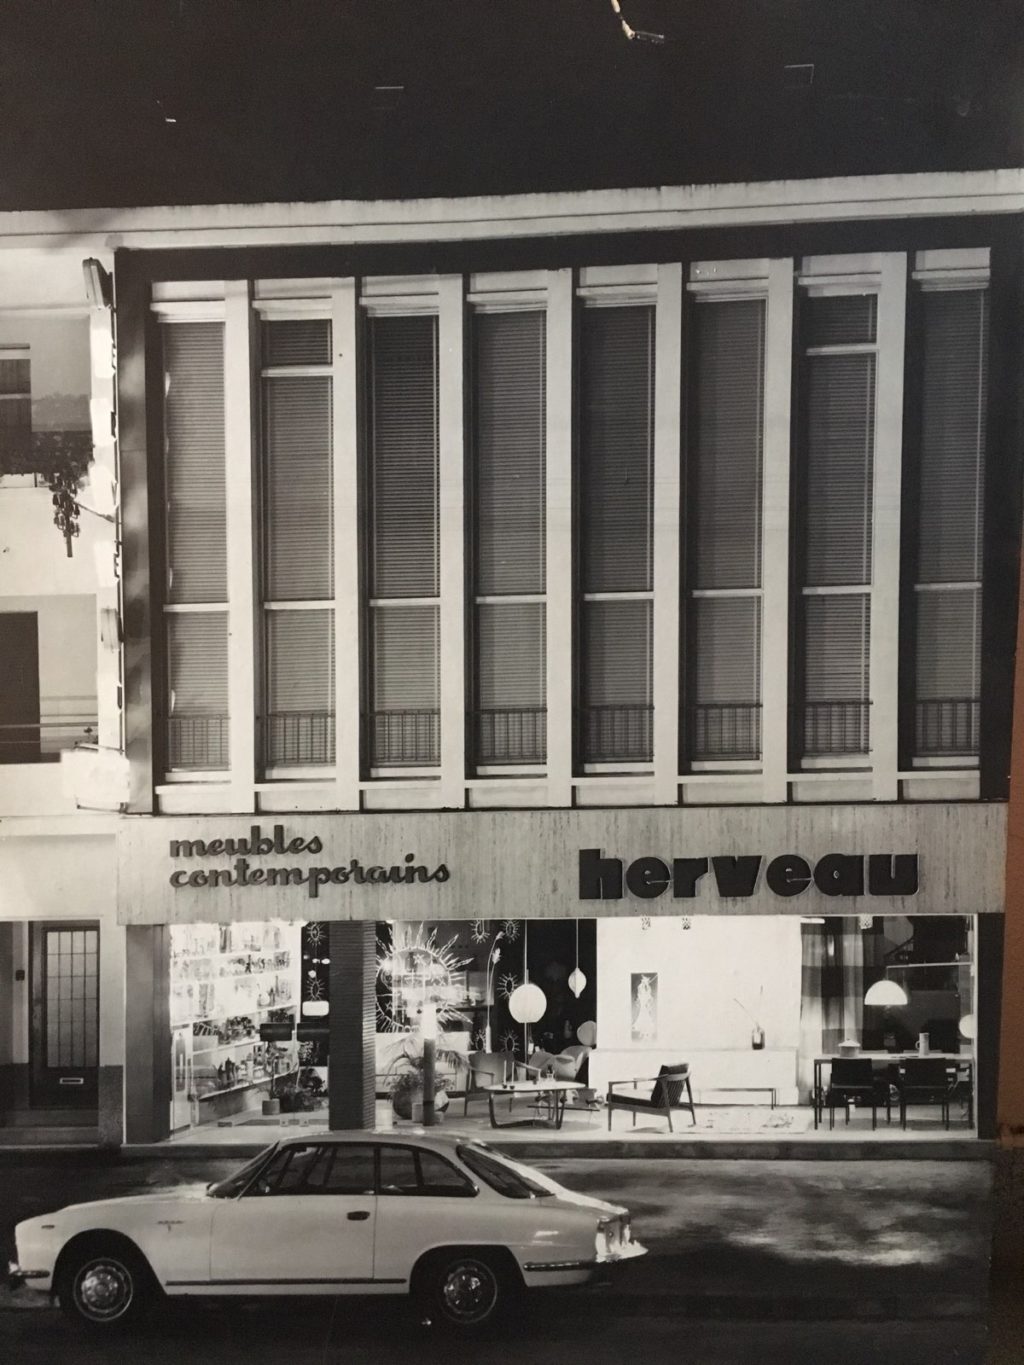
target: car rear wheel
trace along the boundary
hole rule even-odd
[[[476,1253],[463,1253],[437,1261],[431,1279],[430,1305],[443,1325],[462,1330],[479,1330],[497,1322],[511,1295],[508,1279],[491,1259]]]
[[[57,1292],[61,1309],[73,1320],[93,1328],[110,1329],[133,1323],[141,1316],[149,1301],[150,1280],[148,1268],[138,1254],[126,1247],[94,1245],[77,1252],[62,1274]]]

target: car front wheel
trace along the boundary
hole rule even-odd
[[[439,1262],[435,1269],[431,1294],[432,1306],[442,1322],[447,1326],[467,1330],[481,1329],[495,1322],[505,1307],[509,1292],[506,1279],[490,1259],[473,1253],[465,1253]]]
[[[95,1246],[78,1253],[62,1274],[58,1294],[61,1309],[74,1320],[90,1327],[107,1329],[135,1322],[142,1313],[147,1303],[149,1286],[148,1271],[140,1257],[127,1248]]]

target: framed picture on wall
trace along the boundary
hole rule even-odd
[[[631,978],[631,1034],[633,1042],[650,1043],[657,1041],[658,973],[632,973]]]

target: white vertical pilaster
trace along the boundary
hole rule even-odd
[[[787,258],[769,261],[765,347],[762,548],[762,650],[761,667],[763,800],[767,803],[785,803],[788,793],[789,571],[792,356],[793,340],[793,261]]]
[[[462,808],[465,803],[466,756],[465,751],[466,670],[464,460],[465,422],[464,391],[464,306],[462,276],[445,276],[439,280],[439,529],[440,565],[440,716],[441,803],[444,808]]]
[[[358,284],[354,278],[335,281],[331,293],[333,389],[332,415],[335,693],[335,724],[336,746],[335,794],[338,810],[358,810],[360,802],[360,741],[362,642],[360,623],[361,576],[360,571],[358,343]]]
[[[121,713],[118,698],[121,679],[121,655],[116,638],[107,644],[101,626],[105,614],[120,613],[117,579],[117,537],[120,527],[119,518],[116,524],[107,528],[95,547],[97,634],[97,740],[100,747],[122,750]],[[93,459],[101,472],[98,477],[109,478],[115,491],[115,504],[119,506],[117,493],[118,467],[115,431],[115,373],[112,313],[105,309],[93,309],[89,317],[90,370],[90,406]]]
[[[899,609],[902,447],[907,258],[903,253],[887,253],[882,259],[877,321],[876,430],[872,514],[873,518],[870,665],[870,730],[874,800],[892,801],[898,798],[898,753]]]
[[[548,272],[546,331],[546,696],[547,718],[547,805],[555,807],[572,806],[573,726],[573,548],[572,503],[573,271],[566,269]]]
[[[225,404],[227,576],[229,610],[228,631],[228,686],[231,810],[248,813],[254,809],[256,682],[255,664],[256,620],[254,561],[253,392],[254,318],[249,281],[226,281],[225,286],[224,388]]]
[[[653,744],[655,803],[666,805],[678,805],[680,684],[679,617],[680,561],[680,485],[683,267],[677,263],[659,265],[656,316],[653,523]]]

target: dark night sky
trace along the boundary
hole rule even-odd
[[[426,196],[733,181],[910,170],[957,170],[1022,165],[1024,156],[1024,5],[997,0],[621,0],[632,26],[666,35],[664,45],[626,41],[607,0],[136,0],[6,0],[0,7],[0,209]],[[783,68],[813,62],[813,85],[802,85]]]

